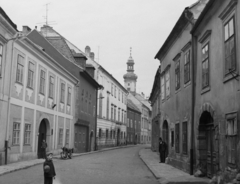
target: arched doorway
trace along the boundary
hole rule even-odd
[[[210,178],[215,174],[214,167],[215,169],[215,164],[214,162],[216,158],[216,154],[214,150],[214,142],[213,144],[214,138],[214,129],[213,118],[209,112],[208,111],[204,111],[201,115],[199,125],[199,133],[198,138],[199,148],[198,146],[199,154],[199,163],[202,168],[203,171],[206,176]]]
[[[166,146],[169,147],[169,141],[168,138],[169,140],[168,136],[169,138],[168,133],[169,131],[168,126],[168,122],[165,120],[163,124],[162,133],[162,137],[163,141],[168,145]],[[168,149],[167,147],[166,155],[167,158],[168,155]]]
[[[43,154],[43,149],[41,149],[42,144],[43,140],[47,141],[45,142],[48,143],[47,138],[47,133],[48,121],[47,119],[43,119],[40,124],[39,126],[38,135],[38,150],[37,152],[38,158],[44,158],[45,156],[44,152]]]

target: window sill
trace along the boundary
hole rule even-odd
[[[16,81],[16,84],[23,86],[23,83],[19,82]]]
[[[188,82],[184,84],[184,88],[188,87],[191,83],[191,80],[189,81]]]
[[[201,90],[201,95],[202,95],[210,91],[211,90],[210,86],[209,86],[205,87],[205,88]]]
[[[181,90],[180,86],[175,92],[176,95],[180,90],[181,92]]]
[[[232,75],[232,74],[229,73],[224,76],[223,83],[225,83],[233,79],[237,78],[238,72],[236,71],[233,72],[237,72],[236,73]],[[232,76],[235,75],[237,76]]]
[[[45,94],[41,92],[39,92],[39,94],[45,96]]]
[[[27,89],[33,90],[33,87],[31,87],[27,86]]]

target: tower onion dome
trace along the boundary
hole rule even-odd
[[[130,54],[129,60],[128,58],[127,64],[134,64],[134,61],[131,55]]]
[[[136,80],[138,77],[135,73],[129,72],[127,73],[122,77],[125,79],[129,79]]]

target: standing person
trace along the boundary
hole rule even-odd
[[[167,144],[163,141],[162,140],[161,136],[159,139],[159,147],[160,161],[159,163],[165,163],[166,152],[167,148]]]
[[[45,140],[43,139],[41,147],[42,157],[43,158],[47,159],[46,158],[46,152],[47,144]]]
[[[55,169],[54,165],[52,161],[52,156],[53,154],[51,153],[49,153],[45,156],[47,156],[46,159],[46,160],[43,165],[44,175],[44,184],[53,184],[53,179],[55,179],[56,173],[55,174]]]

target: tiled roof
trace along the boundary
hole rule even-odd
[[[127,99],[127,106],[132,109],[140,113],[142,112],[138,109],[138,107],[131,101],[133,100]]]
[[[0,13],[7,21],[17,32],[18,30],[17,29],[17,25],[12,22],[12,21],[1,7],[0,8]]]

